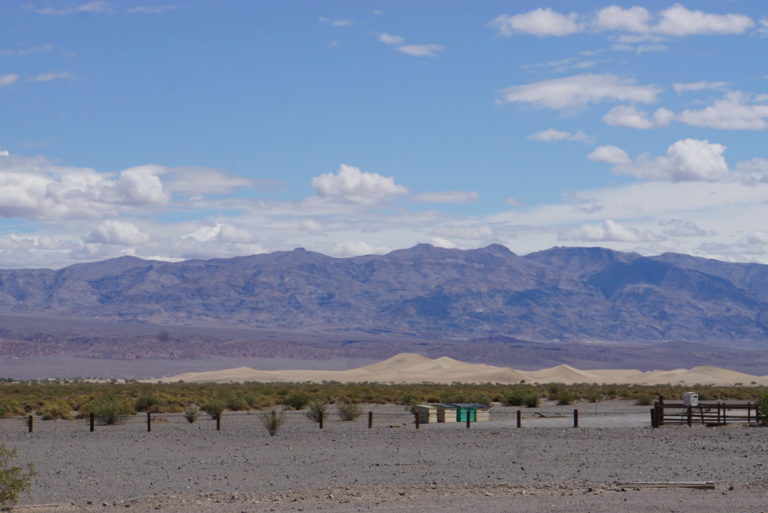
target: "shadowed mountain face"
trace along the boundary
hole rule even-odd
[[[555,248],[521,257],[498,244],[475,250],[446,249],[422,245],[381,256],[376,255],[339,259],[299,249],[292,251],[233,258],[170,263],[127,257],[53,270],[0,270],[0,313],[146,322],[170,326],[221,326],[326,333],[363,332],[394,337],[413,336],[428,340],[449,339],[462,340],[497,335],[535,341],[607,341],[633,343],[684,341],[736,346],[768,344],[768,265],[735,264],[671,254],[648,258],[599,248]]]

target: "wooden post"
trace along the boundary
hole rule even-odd
[[[574,409],[573,412],[573,426],[574,428],[578,428],[579,426],[579,413],[578,409]]]
[[[414,417],[415,425],[416,429],[419,429],[420,425],[420,421],[419,417],[418,412],[414,412]]]
[[[723,423],[724,425],[727,424],[727,412],[726,403],[722,403],[723,409]]]
[[[760,412],[758,404],[756,404],[755,407],[755,422],[759,424],[761,420],[761,412]]]
[[[469,409],[467,409],[466,412],[466,428],[468,428],[469,429],[471,425],[471,413]]]
[[[151,432],[151,414],[148,410],[147,415],[147,432]]]
[[[692,408],[693,407],[689,406],[687,408],[687,423],[688,427],[691,427],[692,425]]]
[[[703,408],[700,403],[699,407],[700,417],[702,425],[705,425],[705,422]]]
[[[517,410],[516,415],[516,422],[517,428],[521,428],[522,424],[521,419],[521,411],[519,410]]]
[[[655,407],[650,409],[651,424],[652,428],[656,428],[658,427],[656,423],[656,409]]]
[[[747,420],[748,424],[751,423],[751,403],[747,403]]]
[[[663,426],[664,424],[665,413],[664,410],[664,397],[661,395],[659,395],[658,408],[659,406],[659,412],[657,412],[657,417],[659,425],[659,426]]]
[[[34,419],[33,415],[29,415],[28,418],[28,432],[31,433],[33,432],[34,424]]]
[[[95,430],[95,415],[92,411],[89,416],[90,432],[94,432]]]
[[[220,431],[221,425],[221,412],[218,412],[216,416],[216,430],[219,431]]]
[[[319,419],[319,428],[322,429],[323,429],[323,421],[324,415],[322,411],[320,411],[318,421]]]
[[[373,413],[374,412],[370,411],[368,413],[368,428],[371,429],[373,424]]]

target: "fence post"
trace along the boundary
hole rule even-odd
[[[747,421],[749,425],[751,422],[751,403],[748,402],[747,405]]]
[[[420,425],[420,419],[418,413],[419,412],[414,412],[414,416],[415,428],[418,429],[419,429]]]
[[[319,422],[319,428],[322,429],[323,429],[323,421],[324,415],[322,411],[320,411],[318,420]]]
[[[468,428],[469,429],[471,425],[471,413],[469,409],[467,409],[466,414],[466,428]]]
[[[652,428],[657,428],[656,421],[656,411],[655,407],[650,409],[651,424]]]
[[[689,406],[687,408],[687,423],[688,427],[691,427],[692,425],[692,408],[693,407]]]
[[[34,417],[31,415],[29,415],[28,418],[28,432],[31,433],[33,432],[34,424]]]
[[[90,432],[94,432],[95,430],[95,414],[92,412],[91,411],[89,418],[89,424]]]
[[[519,410],[517,410],[516,415],[516,422],[517,428],[521,428],[522,425],[521,420],[521,411]]]
[[[663,395],[659,395],[659,399],[658,404],[659,408],[659,412],[657,412],[657,417],[659,426],[663,426],[664,424],[665,413],[664,410],[664,399]]]
[[[147,432],[151,432],[151,414],[148,410],[147,413]]]
[[[373,413],[374,412],[370,411],[368,413],[368,428],[371,429],[373,424]]]
[[[727,424],[727,403],[722,403],[723,405],[723,423],[724,425]]]
[[[574,428],[578,428],[579,426],[579,414],[578,409],[574,409],[573,412],[573,426]]]
[[[219,411],[216,416],[216,430],[219,431],[220,431],[221,425],[221,414]]]

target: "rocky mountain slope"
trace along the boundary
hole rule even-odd
[[[0,313],[146,322],[174,326],[222,326],[327,333],[363,332],[381,336],[460,340],[498,335],[543,342],[607,341],[629,343],[683,341],[730,345],[768,345],[768,265],[736,264],[672,254],[649,257],[597,248],[554,248],[520,257],[499,244],[476,250],[446,249],[420,245],[386,254],[339,259],[300,249],[292,251],[232,258],[171,263],[128,257],[71,266],[60,270],[0,270]]]

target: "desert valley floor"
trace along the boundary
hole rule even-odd
[[[523,428],[516,428],[511,408],[499,408],[490,422],[473,424],[470,430],[459,424],[428,424],[417,429],[401,406],[373,406],[375,425],[368,430],[366,415],[351,423],[330,419],[322,430],[299,413],[293,413],[277,435],[271,438],[259,421],[259,413],[227,415],[219,432],[210,419],[188,424],[178,416],[158,417],[149,433],[140,415],[118,426],[98,426],[92,434],[84,421],[39,422],[31,435],[19,419],[0,421],[0,434],[7,445],[18,448],[21,460],[35,463],[39,473],[30,494],[24,497],[19,511],[38,512],[102,511],[231,513],[268,511],[389,512],[420,511],[450,513],[471,510],[492,512],[638,511],[757,512],[768,510],[768,428],[742,426],[649,428],[648,409],[623,400],[596,404],[580,403],[582,426],[573,429],[569,415],[574,406],[541,405],[542,415],[524,409]],[[643,488],[635,484],[648,481],[683,482],[713,481],[715,490]]]

